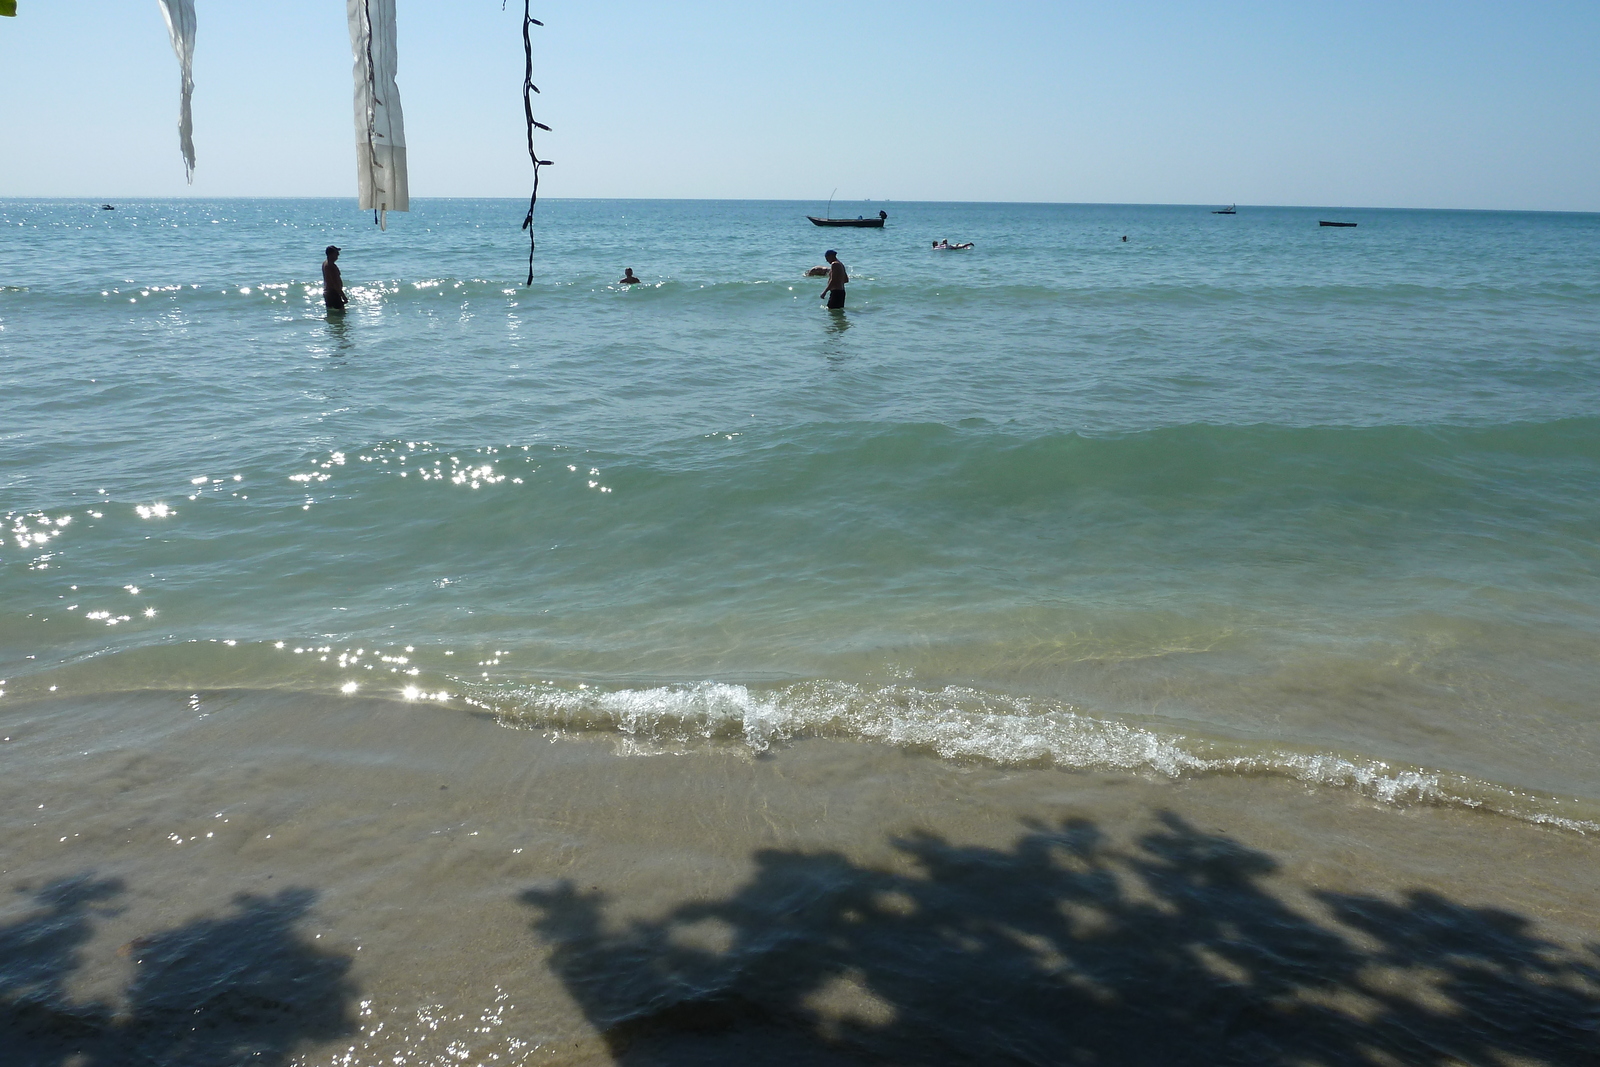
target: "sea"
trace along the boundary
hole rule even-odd
[[[1600,214],[1334,208],[867,202],[540,200],[530,285],[524,201],[421,199],[380,227],[344,199],[26,200],[0,200],[0,833],[0,1028],[41,1063],[591,1063],[1588,1062],[1600,1030]],[[827,311],[812,269],[833,248],[847,267],[847,306]],[[319,262],[337,244],[350,308],[325,310]],[[814,228],[806,215],[878,216],[883,228]]]

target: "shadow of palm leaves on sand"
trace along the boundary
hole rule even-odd
[[[316,899],[312,890],[291,888],[270,896],[240,894],[228,915],[196,921],[129,942],[121,951],[134,965],[134,976],[119,1003],[75,1001],[68,988],[99,915],[110,912],[124,888],[120,882],[81,876],[52,884],[32,894],[34,911],[0,930],[0,1061],[11,1067],[197,1067],[240,1063],[284,1065],[302,1042],[331,1039],[354,1031],[350,1007],[355,993],[345,977],[351,960],[313,947],[295,930]]]
[[[730,1063],[1269,1064],[1299,1065],[1600,1064],[1600,952],[1568,950],[1536,938],[1525,918],[1416,892],[1402,901],[1324,893],[1324,916],[1304,915],[1271,893],[1263,881],[1278,865],[1266,854],[1163,814],[1159,826],[1128,849],[1113,847],[1090,822],[1031,827],[1010,849],[956,846],[930,834],[896,840],[913,873],[868,870],[834,853],[761,852],[750,883],[726,900],[682,905],[662,920],[607,925],[604,893],[561,884],[525,892],[555,969],[622,1064]]]

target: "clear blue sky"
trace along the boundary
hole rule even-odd
[[[842,199],[1282,204],[1600,210],[1600,2],[1189,2],[1046,2],[608,3],[537,0],[538,115],[556,130],[540,139],[549,196],[825,198],[836,185]],[[198,0],[195,119],[199,164],[194,187],[185,186],[175,130],[178,75],[155,0],[21,0],[18,18],[0,21],[0,196],[355,195],[350,60],[343,0]],[[415,196],[526,196],[527,162],[522,146],[520,0],[399,0],[400,75]]]

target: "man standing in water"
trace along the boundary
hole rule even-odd
[[[324,295],[326,307],[330,310],[344,310],[348,302],[342,283],[341,273],[336,264],[341,250],[338,246],[330,245],[326,247],[326,258],[322,265],[322,272],[324,280]]]
[[[827,285],[820,298],[826,298],[828,302],[827,307],[831,310],[843,309],[845,305],[845,286],[849,280],[845,265],[839,261],[835,250],[827,250],[824,257],[828,264],[828,278]]]

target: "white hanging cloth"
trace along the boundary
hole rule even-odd
[[[196,159],[194,144],[191,102],[194,85],[192,75],[196,28],[196,19],[193,0],[158,0],[166,23],[173,48],[181,67],[180,117],[179,122],[180,148],[184,161],[187,181],[192,185]]]
[[[409,210],[409,195],[403,120],[396,78],[397,62],[395,0],[347,0],[347,10],[354,61],[354,99],[360,208],[378,211],[380,224],[386,226],[385,212]]]

